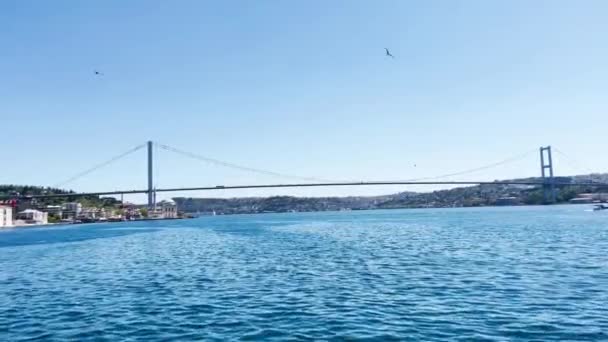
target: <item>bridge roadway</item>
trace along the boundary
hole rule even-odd
[[[228,186],[220,185],[216,186],[200,187],[166,188],[154,189],[155,192],[205,191],[218,190],[245,189],[272,188],[316,187],[349,186],[370,186],[393,185],[461,185],[465,186],[484,185],[496,185],[549,186],[552,184],[555,186],[595,186],[608,187],[608,183],[596,183],[592,182],[582,183],[556,182],[551,183],[535,181],[482,181],[478,182],[472,181],[370,181],[366,182],[340,182],[318,183],[265,184],[255,185],[238,185]],[[148,189],[139,189],[135,190],[121,190],[101,192],[76,193],[64,194],[51,194],[29,195],[15,197],[6,195],[0,196],[0,200],[6,200],[15,198],[20,199],[49,198],[81,197],[86,196],[106,196],[128,194],[143,194],[148,193]]]

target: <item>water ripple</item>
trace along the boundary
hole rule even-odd
[[[506,340],[607,340],[608,322],[608,225],[605,217],[571,207],[456,210],[424,210],[215,217],[167,223],[161,222],[38,229],[0,232],[0,339],[8,341],[50,340],[107,341],[198,340],[368,340],[372,341],[411,340],[501,341]]]

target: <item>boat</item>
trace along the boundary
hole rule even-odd
[[[599,211],[608,209],[608,205],[602,204],[596,204],[593,209],[593,211]]]

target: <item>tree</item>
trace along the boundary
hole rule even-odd
[[[57,223],[61,221],[61,217],[58,215],[54,213],[49,213],[48,216],[48,222],[51,223]]]
[[[544,204],[544,198],[542,190],[533,190],[535,191],[528,192],[527,196],[524,199],[524,203],[530,205]]]
[[[142,217],[148,217],[148,209],[146,208],[142,208],[139,210]]]
[[[559,202],[566,202],[577,196],[579,192],[575,189],[571,188],[567,188],[563,189],[559,189],[558,191],[557,200]]]

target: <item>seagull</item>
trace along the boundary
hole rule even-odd
[[[390,52],[388,49],[389,48],[384,48],[386,52],[386,56],[389,57],[394,58],[394,57]]]
[[[100,72],[96,70],[95,69],[94,74],[99,76],[103,76],[103,73]]]

